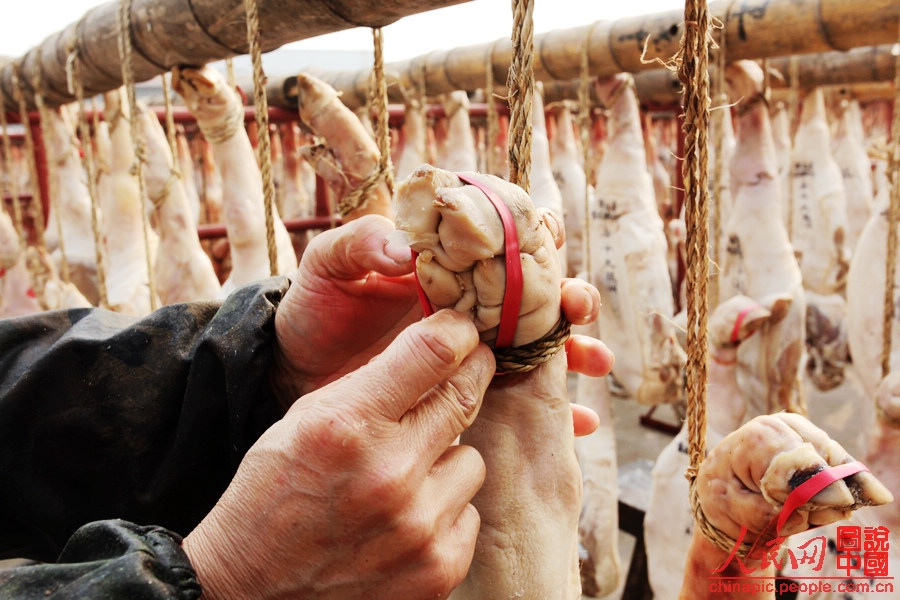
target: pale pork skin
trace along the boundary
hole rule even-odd
[[[566,240],[567,276],[576,277],[584,267],[583,257],[585,221],[585,198],[587,193],[586,178],[581,151],[576,138],[576,129],[570,108],[563,103],[552,109],[555,120],[555,131],[550,140],[551,167],[553,176],[562,198],[563,208],[563,215],[566,231]]]
[[[56,195],[48,215],[48,227],[45,233],[45,242],[53,257],[57,270],[61,269],[61,259],[55,210],[60,210],[63,243],[70,281],[95,305],[99,300],[97,281],[96,246],[91,223],[91,199],[86,178],[86,173],[79,154],[79,143],[75,133],[75,120],[78,108],[74,105],[63,105],[57,108],[45,111],[46,120],[41,125],[48,162],[52,164],[47,175],[53,178]]]
[[[132,170],[135,148],[129,121],[129,107],[125,99],[124,88],[104,93],[104,120],[95,133],[99,168],[97,188],[102,218],[101,225],[106,273],[106,289],[109,308],[129,315],[142,316],[150,314],[153,304],[150,292],[147,253],[148,245],[152,262],[159,237],[148,227],[146,244],[143,212],[145,208],[141,197],[139,184]]]
[[[765,543],[775,538],[774,527],[766,529],[778,515],[790,492],[815,473],[825,468],[852,462],[853,458],[836,442],[801,415],[784,412],[757,417],[724,438],[701,463],[696,484],[700,507],[711,526],[733,540],[739,539],[742,525],[748,529],[744,542],[758,541],[759,547],[765,549]],[[789,547],[793,546],[790,536],[818,526],[849,518],[853,510],[865,506],[876,506],[892,502],[893,495],[873,474],[863,471],[830,484],[791,514],[780,533]],[[728,599],[773,600],[776,592],[761,589],[755,593],[728,592],[710,585],[713,572],[724,566],[720,576],[742,576],[738,560],[727,561],[730,552],[716,546],[695,526],[688,556],[680,598],[685,600]],[[753,577],[773,578],[775,573],[774,565],[764,566],[758,555],[740,559],[744,567],[753,569]]]
[[[900,373],[893,372],[881,380],[873,400],[878,414],[873,427],[866,431],[866,438],[864,462],[871,471],[888,489],[895,498],[900,494],[900,472],[896,467],[897,452],[900,447]],[[805,540],[824,535],[828,541],[824,565],[817,569],[815,565],[801,565],[796,569],[785,570],[782,574],[787,577],[833,578],[847,578],[847,571],[837,568],[837,525],[850,525],[873,528],[884,527],[890,532],[887,562],[889,575],[896,578],[900,555],[894,532],[900,531],[900,511],[895,504],[864,507],[855,512],[847,522],[840,522],[796,536],[798,543],[792,537],[792,546]],[[864,569],[853,572],[855,583],[869,584],[868,590],[861,587],[852,591],[837,592],[836,588],[830,593],[823,590],[815,593],[799,593],[796,600],[895,600],[900,597],[900,590],[894,585],[893,594],[875,585],[881,581],[866,577]]]
[[[197,121],[201,131],[210,143],[215,162],[222,177],[224,218],[230,247],[231,270],[218,295],[222,298],[242,285],[270,276],[271,272],[268,252],[262,179],[255,153],[243,124],[243,108],[236,90],[229,88],[224,78],[218,71],[207,65],[199,69],[187,68],[173,70],[172,85]],[[273,206],[273,223],[277,255],[276,274],[288,274],[297,268],[297,260],[289,235],[278,213],[277,206]]]
[[[451,171],[476,171],[478,162],[475,139],[472,131],[469,113],[470,104],[467,93],[461,89],[442,96],[441,101],[445,115],[442,123],[446,128],[436,128],[437,154],[435,160],[436,166]]]
[[[600,418],[598,428],[590,435],[578,437],[575,441],[576,454],[582,473],[583,495],[579,521],[579,539],[586,553],[580,568],[583,594],[592,597],[603,597],[615,591],[621,580],[623,573],[619,549],[618,510],[618,498],[619,494],[616,439],[615,435],[612,400],[608,377],[598,378],[577,374],[576,402],[594,410]],[[596,323],[574,328],[579,333],[599,338],[599,331]]]
[[[537,84],[533,96],[531,163],[529,182],[530,186],[529,193],[536,207],[554,211],[560,220],[564,219],[563,197],[557,184],[551,164],[550,145],[542,96],[542,87]],[[563,275],[568,272],[567,242],[558,251]]]
[[[734,197],[732,211],[723,225],[728,242],[719,286],[719,297],[724,300],[739,293],[757,300],[773,295],[787,295],[793,299],[788,314],[778,323],[764,328],[741,345],[738,351],[738,386],[753,413],[761,415],[783,409],[805,414],[806,407],[799,389],[800,362],[805,342],[806,303],[800,270],[781,218],[781,202],[777,164],[768,111],[760,96],[763,84],[762,69],[753,61],[739,61],[728,66],[725,73],[731,101],[737,103],[737,144],[730,167]]]
[[[324,180],[340,201],[359,187],[377,168],[380,156],[378,147],[358,116],[342,103],[337,92],[327,83],[309,74],[301,73],[297,77],[299,116],[302,123],[325,142],[307,148],[303,154],[317,172]],[[367,214],[380,214],[389,218],[392,216],[392,198],[386,182],[381,180],[359,206],[343,215],[344,220],[348,221]]]
[[[662,451],[654,463],[649,501],[644,521],[644,533],[649,579],[656,600],[677,599],[684,572],[684,566],[693,531],[693,517],[689,500],[689,484],[684,475],[689,465],[687,423]],[[774,322],[783,317],[790,305],[790,297],[777,297],[766,300],[765,306],[745,296],[737,295],[728,299],[716,307],[708,322],[709,344],[706,445],[708,450],[715,447],[725,436],[739,427],[747,417],[747,407],[738,388],[736,373],[737,350],[740,344],[751,336],[767,322]]]
[[[639,109],[630,74],[620,74],[596,84],[596,95],[609,105],[608,146],[601,161],[590,209],[591,265],[590,280],[600,291],[604,306],[599,318],[601,336],[617,357],[612,374],[629,396],[644,404],[652,405],[679,400],[682,396],[682,370],[686,357],[676,338],[675,328],[671,321],[674,314],[674,302],[667,262],[667,243],[662,220],[657,210],[651,178],[647,168]]]
[[[862,230],[872,213],[874,193],[871,162],[866,151],[865,141],[862,130],[862,120],[858,101],[854,100],[844,104],[836,123],[832,145],[833,156],[841,171],[846,201],[847,218],[846,237],[846,247],[850,256],[854,252]]]
[[[41,311],[41,307],[33,292],[31,278],[26,266],[25,259],[24,245],[16,230],[11,218],[5,210],[0,210],[0,318],[6,318],[30,314]]]
[[[426,151],[427,141],[427,124],[425,111],[419,100],[415,98],[408,98],[405,104],[404,119],[401,127],[402,143],[398,158],[395,163],[395,175],[398,180],[406,179],[414,170],[427,161]]]
[[[144,106],[139,104],[141,121],[147,149],[147,161],[145,171],[147,193],[153,205],[160,239],[154,266],[154,285],[163,305],[213,299],[218,295],[221,287],[210,259],[201,246],[184,183],[184,177],[174,171],[174,159],[164,131],[157,117]]]
[[[831,154],[831,136],[826,118],[823,92],[819,87],[807,94],[803,102],[800,121],[794,140],[791,177],[792,190],[791,227],[789,235],[800,265],[804,288],[822,295],[843,292],[848,262],[845,246],[847,215],[846,200],[841,171]]]
[[[566,357],[563,350],[531,371],[498,376],[490,386],[476,422],[461,436],[461,442],[478,448],[487,466],[486,482],[473,501],[483,521],[468,577],[450,597],[456,600],[512,598],[577,600],[581,594],[578,565],[578,518],[581,495],[581,476],[575,455],[571,411],[567,395]],[[424,165],[398,187],[397,218],[398,237],[404,238],[418,254],[417,275],[435,308],[450,307],[470,315],[486,343],[494,342],[505,285],[504,236],[500,218],[482,191],[472,185],[465,185],[455,174]],[[523,270],[523,299],[513,346],[525,345],[549,333],[559,320],[560,274],[555,241],[562,233],[561,223],[549,212],[539,215],[524,190],[493,176],[468,173],[494,191],[510,209],[515,219]]]

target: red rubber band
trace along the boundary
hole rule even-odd
[[[419,253],[411,249],[412,259],[414,266],[413,272],[416,283],[417,294],[425,316],[427,317],[431,315],[435,312],[433,307],[424,290],[419,280],[415,264]]]
[[[800,485],[790,493],[784,503],[776,524],[776,533],[780,536],[780,531],[791,514],[798,508],[807,502],[819,492],[832,483],[862,471],[870,471],[865,465],[858,461],[831,467],[822,470]]]
[[[733,329],[731,335],[730,339],[730,343],[734,344],[740,341],[739,337],[740,327],[743,321],[746,317],[749,312],[761,306],[755,304],[744,309],[740,312],[735,321]]]
[[[513,216],[506,204],[487,186],[468,176],[458,173],[456,175],[463,181],[479,188],[492,203],[500,216],[504,231],[506,274],[505,287],[497,336],[494,348],[511,347],[517,326],[522,297],[523,280],[517,233]]]

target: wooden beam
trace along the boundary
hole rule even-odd
[[[710,13],[724,23],[729,60],[770,58],[806,54],[844,51],[856,48],[896,43],[900,20],[900,2],[893,0],[718,0],[710,4]],[[535,77],[543,81],[566,81],[578,78],[581,52],[588,44],[589,68],[591,76],[606,76],[621,72],[641,73],[661,69],[655,59],[668,60],[677,54],[683,29],[683,11],[678,9],[654,14],[629,17],[535,35]],[[459,89],[472,90],[483,87],[487,68],[493,69],[494,81],[505,82],[511,55],[511,40],[504,38],[491,42],[445,50],[438,50],[407,60],[386,64],[385,71],[394,84],[389,87],[390,102],[403,102],[401,88],[415,89],[415,82],[424,81],[426,94],[430,96]],[[367,97],[371,68],[350,72],[312,73],[326,81],[343,94],[342,99],[350,108],[362,107]],[[274,94],[289,96],[290,81],[273,81],[270,87]]]
[[[245,16],[242,0],[133,0],[130,23],[134,44],[134,75],[137,82],[145,81],[178,65],[201,65],[248,52]],[[117,35],[118,27],[118,2],[112,1],[90,9],[80,20],[53,34],[19,58],[5,63],[0,70],[0,106],[16,112],[18,106],[13,100],[13,67],[19,65],[28,108],[34,108],[31,80],[37,73],[43,76],[46,104],[52,107],[73,101],[75,97],[67,91],[66,62],[73,48],[82,60],[82,81],[86,94],[96,94],[114,89],[122,84]],[[317,0],[259,0],[260,27],[263,33],[262,50],[268,52],[290,42],[351,28],[384,26],[410,15],[468,1],[464,0]]]

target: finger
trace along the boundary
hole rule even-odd
[[[601,299],[600,294],[596,287],[581,279],[571,278],[564,278],[561,284],[561,307],[564,314],[571,323],[581,325],[595,321],[601,308]]]
[[[404,436],[405,444],[412,443],[420,454],[430,458],[429,465],[475,420],[486,390],[495,374],[496,365],[492,352],[485,344],[480,344],[470,355],[465,358],[455,372],[425,393],[418,404],[403,417],[403,427],[409,433]]]
[[[324,276],[339,279],[355,279],[371,271],[393,276],[403,275],[412,271],[413,265],[408,247],[391,241],[390,235],[394,230],[394,225],[390,220],[378,215],[367,215],[360,218],[315,236],[304,253],[301,263],[301,269],[308,268]]]
[[[452,528],[459,515],[472,500],[483,484],[486,474],[485,462],[481,455],[475,448],[465,445],[453,445],[446,448],[434,463],[429,474],[428,481],[429,506],[445,507],[445,513],[449,518],[438,526]]]
[[[368,405],[357,407],[363,411],[391,422],[399,422],[424,394],[445,380],[456,371],[465,358],[479,346],[478,334],[472,321],[460,313],[450,310],[441,310],[427,318],[417,322],[404,329],[386,349],[367,364],[348,375],[343,383],[349,390],[357,386],[360,390],[358,397],[367,399]],[[469,410],[474,410],[476,404],[466,397]],[[462,412],[465,407],[460,403],[458,410]]]
[[[571,408],[573,417],[574,435],[577,437],[588,435],[596,431],[599,426],[599,416],[592,408],[577,404],[571,404]]]
[[[615,358],[613,353],[601,340],[591,337],[573,333],[566,342],[565,346],[568,366],[568,370],[592,377],[600,377],[608,375],[614,366]]]

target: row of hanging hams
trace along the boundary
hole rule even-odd
[[[594,407],[601,416],[601,434],[578,441],[576,449],[584,490],[582,501],[572,494],[550,508],[520,486],[543,476],[549,490],[572,486],[571,435],[555,436],[564,420],[539,422],[546,405],[525,405],[518,414],[502,412],[511,400],[498,403],[497,427],[473,432],[473,441],[494,463],[480,506],[499,532],[536,552],[563,558],[523,579],[521,569],[500,553],[481,553],[459,598],[495,597],[498,587],[527,584],[529,597],[554,597],[547,589],[564,598],[582,590],[597,596],[614,590],[622,579],[616,539],[616,461],[610,396],[614,392],[648,405],[683,402],[684,350],[674,309],[679,301],[670,230],[677,221],[665,183],[660,184],[667,162],[665,133],[642,116],[630,77],[622,74],[594,84],[606,108],[585,138],[580,137],[568,106],[554,106],[534,111],[531,202],[557,230],[556,277],[580,274],[600,288],[604,306],[598,324],[586,332],[603,338],[618,356],[612,377],[600,380],[578,379],[577,401]],[[238,95],[213,68],[176,70],[172,83],[196,119],[199,131],[190,142],[184,132],[176,136],[176,158],[157,119],[143,109],[140,116],[147,145],[146,194],[151,203],[146,235],[140,186],[131,173],[135,146],[126,105],[119,90],[104,96],[106,118],[87,142],[96,148],[96,180],[108,308],[140,316],[158,303],[221,297],[239,285],[271,274],[260,171]],[[801,380],[808,316],[799,251],[790,241],[781,194],[788,168],[779,163],[767,105],[758,100],[763,79],[752,62],[729,68],[736,118],[730,169],[729,202],[720,205],[723,228],[719,298],[712,322],[711,354],[723,363],[711,371],[711,440],[733,448],[762,427],[785,432],[780,441],[733,457],[723,452],[709,457],[703,481],[725,483],[748,464],[761,477],[783,453],[827,435],[794,420],[768,417],[778,409],[805,414]],[[326,184],[333,206],[338,206],[375,170],[379,154],[363,120],[344,107],[332,89],[313,77],[303,76],[299,118],[307,132],[289,126],[273,133],[277,197],[275,215],[276,273],[291,273],[304,244],[284,230],[280,216],[309,216],[312,202],[311,170]],[[409,100],[409,116],[393,148],[398,178],[411,182],[426,176],[420,165],[428,162],[447,172],[485,170],[489,161],[500,176],[507,168],[503,159],[508,132],[502,120],[492,139],[470,119],[467,94],[458,91],[443,100],[445,117],[429,123]],[[91,200],[71,120],[59,146],[73,158],[74,169],[51,169],[51,176],[73,178],[79,199],[51,204],[78,215],[79,234],[67,234],[53,247],[59,261],[73,249],[72,263],[86,270],[85,296],[98,295],[90,218]],[[891,494],[860,474],[851,482],[856,496],[849,504],[839,493],[805,509],[828,511],[809,521],[818,524],[866,504],[884,503]],[[764,506],[771,513],[783,499],[786,473],[811,457],[790,454],[766,481],[780,490],[766,506],[759,497],[725,496],[738,514]],[[565,379],[556,365],[526,379],[513,395],[530,395],[541,389],[554,398],[565,398]],[[346,220],[372,212],[392,217],[396,207],[384,182],[343,215]],[[666,480],[683,479],[677,447],[659,460],[660,505],[666,501]],[[689,534],[678,539],[682,564],[699,566],[705,541]],[[228,238],[204,247],[195,232],[202,220],[226,223]],[[579,518],[578,534],[587,556],[579,584],[573,539],[553,537],[551,522],[572,533]],[[690,519],[687,503],[668,502],[676,512],[670,517],[648,510],[648,522],[680,523]],[[57,307],[41,301],[34,281],[8,297],[36,299],[24,312]],[[665,576],[659,588],[692,590],[700,575]],[[529,506],[519,521],[503,520],[504,508],[514,496]],[[15,228],[4,227],[4,264],[16,257]],[[708,509],[714,528],[729,530],[725,517]],[[648,546],[677,548],[674,541],[654,541],[648,528]],[[812,193],[804,188],[797,204],[812,209]],[[456,187],[455,175],[441,175],[449,180],[427,192],[436,197],[438,187]],[[529,475],[510,483],[505,471],[518,469]],[[846,262],[846,255],[835,253],[826,266]],[[549,467],[545,456],[558,456],[563,466]],[[723,499],[700,496],[708,506]],[[591,144],[586,153],[579,147],[583,138]],[[559,236],[564,221],[568,244]],[[510,204],[512,191],[500,194]],[[844,460],[844,453],[823,460]],[[750,484],[762,490],[758,476]]]

